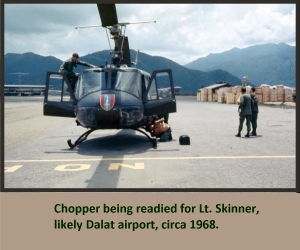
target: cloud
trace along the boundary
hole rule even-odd
[[[204,57],[211,53],[220,53],[235,47],[244,48],[255,44],[284,42],[295,46],[295,33],[296,25],[295,4],[129,4],[116,4],[119,22],[151,21],[156,19],[156,23],[127,25],[126,34],[129,38],[130,48],[153,55],[164,56],[181,64],[185,64],[200,57]],[[5,53],[19,53],[32,52],[43,55],[52,55],[63,60],[67,58],[75,51],[83,55],[110,48],[104,28],[75,29],[74,26],[101,24],[96,4],[5,4],[4,13],[5,24],[4,28],[5,44]]]

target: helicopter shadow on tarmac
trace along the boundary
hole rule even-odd
[[[114,170],[110,170],[111,164],[125,164],[134,166],[136,161],[128,161],[124,162],[123,159],[125,155],[130,155],[130,157],[139,157],[138,155],[150,150],[154,150],[153,145],[149,139],[143,135],[133,130],[125,129],[127,130],[122,130],[113,135],[100,136],[95,138],[89,138],[72,150],[76,150],[78,155],[91,156],[97,156],[102,157],[102,159],[94,163],[96,168],[90,179],[84,180],[87,184],[86,188],[116,188],[120,179],[120,174],[121,168]],[[141,173],[140,170],[125,169],[131,171],[135,175]]]
[[[77,154],[81,155],[98,156],[102,156],[112,158],[121,158],[123,154],[138,154],[146,151],[153,148],[153,146],[149,139],[143,135],[138,133],[133,130],[125,129],[127,130],[121,130],[117,133],[113,135],[109,135],[101,136],[94,138],[87,138],[87,140],[77,146]],[[93,132],[96,134],[97,131]]]

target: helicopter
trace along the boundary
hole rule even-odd
[[[162,117],[176,112],[176,103],[172,73],[171,69],[154,70],[151,75],[143,70],[137,68],[139,50],[137,51],[135,62],[131,61],[128,36],[125,36],[126,26],[130,24],[148,23],[157,21],[146,21],[131,23],[119,23],[115,4],[97,4],[98,11],[102,25],[78,26],[74,28],[104,27],[106,31],[109,45],[110,45],[110,63],[94,68],[89,68],[82,71],[77,81],[75,91],[71,91],[70,81],[64,73],[58,72],[47,72],[46,77],[46,84],[43,111],[44,116],[54,116],[75,118],[77,126],[81,126],[89,130],[83,133],[73,144],[70,139],[67,142],[70,148],[74,148],[86,140],[89,134],[96,130],[103,129],[129,129],[138,131],[145,135],[152,143],[155,149],[157,146],[157,137],[149,134],[149,127],[157,117]],[[168,89],[168,95],[160,95],[159,89]],[[114,41],[114,49],[111,48],[110,39]],[[52,89],[48,88],[52,85]]]

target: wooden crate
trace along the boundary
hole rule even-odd
[[[234,93],[238,94],[242,92],[241,91],[242,87],[240,86],[236,86],[234,89]]]
[[[227,93],[234,93],[234,88],[232,87],[227,87]]]
[[[218,94],[214,93],[216,94],[213,94],[213,100],[211,101],[216,102],[218,101]]]
[[[256,88],[255,91],[256,94],[262,94],[262,88]]]
[[[207,89],[207,93],[208,95],[212,95],[212,89],[210,88],[211,89]]]
[[[210,94],[208,94],[208,102],[212,102],[212,93]]]
[[[270,100],[270,94],[264,94],[263,92],[262,97],[263,103],[271,101]]]
[[[264,86],[260,87],[262,88],[262,94],[270,94],[270,87],[268,86]]]
[[[223,95],[218,95],[218,103],[225,103],[225,96]]]
[[[277,94],[277,101],[280,102],[284,102],[285,100],[285,95],[283,94]]]
[[[277,102],[277,94],[270,94],[270,102]]]
[[[201,93],[199,92],[197,92],[197,101],[201,101]]]
[[[277,89],[276,88],[272,89],[274,88],[270,88],[270,95],[277,95]]]
[[[208,98],[208,95],[206,94],[202,94],[201,92],[201,101],[203,102],[207,102]]]
[[[228,93],[227,91],[226,96],[226,103],[229,104],[234,104],[235,102],[235,94],[233,93]]]
[[[262,103],[263,101],[263,95],[261,94],[256,94],[258,102],[258,103]]]
[[[276,86],[277,94],[281,95],[285,94],[285,90],[283,85],[279,85],[281,86]]]
[[[293,91],[293,89],[289,88],[285,88],[284,92],[285,90],[285,93],[283,94],[288,95],[292,95]]]
[[[293,98],[292,95],[285,95],[285,102],[293,102]]]

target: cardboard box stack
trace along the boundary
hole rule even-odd
[[[202,90],[201,88],[201,101],[203,102],[207,102],[208,100],[208,89],[203,88]]]
[[[270,97],[269,101],[272,102],[277,102],[277,89],[275,88],[270,88]]]
[[[235,94],[231,92],[227,92],[226,95],[226,103],[229,104],[234,104],[235,102]]]
[[[293,100],[292,96],[293,90],[292,88],[287,88],[287,87],[284,89],[285,93],[284,101],[287,102],[293,102]]]
[[[280,102],[284,102],[284,100],[285,90],[283,85],[278,85],[276,86],[277,94],[277,101]]]
[[[262,101],[263,103],[271,101],[270,100],[270,96],[271,92],[270,92],[271,90],[269,85],[263,85],[261,86],[262,90]]]
[[[218,102],[220,103],[224,103],[226,102],[226,98],[227,88],[223,87],[224,88],[221,88],[217,90],[218,98]]]
[[[213,100],[211,101],[216,102],[218,101],[218,95],[219,94],[215,93],[213,95]]]
[[[233,87],[223,87],[215,90],[215,94],[212,89],[208,89],[202,88],[201,91],[197,93],[197,99],[198,101],[226,103],[229,104],[236,104],[241,96],[241,86],[237,86]],[[277,85],[272,87],[266,84],[262,84],[261,87],[256,87],[256,95],[259,103],[274,102],[293,102],[292,93],[296,91],[295,89],[283,86],[284,85]],[[246,88],[246,93],[250,95],[250,89],[251,89],[248,85]]]
[[[256,94],[258,101],[258,103],[262,103],[263,101],[263,95],[261,94]]]
[[[213,98],[212,89],[207,89],[207,100],[208,102],[212,102],[212,96]]]

